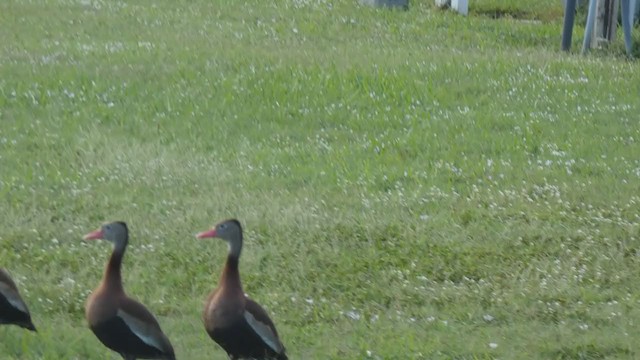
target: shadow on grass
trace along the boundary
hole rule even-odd
[[[492,18],[492,19],[509,18],[523,20],[533,20],[537,19],[536,14],[526,11],[515,9],[491,8],[480,8],[482,9],[475,10],[474,13]]]
[[[562,20],[564,14],[562,9],[557,7],[547,8],[542,7],[532,9],[515,6],[495,6],[480,6],[470,10],[472,13],[478,15],[488,17],[492,19],[501,19],[503,18],[524,21],[542,21],[546,22]]]
[[[548,359],[599,359],[612,358],[633,357],[634,353],[627,348],[619,346],[605,346],[603,347],[592,344],[586,345],[579,345],[575,347],[564,347],[558,350],[548,352]]]

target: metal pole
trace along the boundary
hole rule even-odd
[[[575,16],[576,4],[576,0],[567,0],[565,6],[564,22],[563,27],[561,49],[568,52],[571,46],[572,36],[572,32],[574,24]]]
[[[631,56],[632,45],[631,34],[631,25],[632,21],[631,20],[633,17],[633,13],[630,13],[631,8],[630,4],[630,0],[621,0],[621,9],[622,23],[624,35],[624,39],[626,51],[628,56]]]
[[[589,49],[593,33],[596,15],[596,10],[597,0],[590,0],[585,32],[582,50],[582,54],[585,54],[588,49]]]

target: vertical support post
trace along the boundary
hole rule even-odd
[[[619,10],[619,0],[609,0],[609,11],[608,16],[609,20],[608,25],[606,29],[605,37],[611,42],[615,41],[616,37],[618,21],[617,21]]]
[[[604,38],[604,34],[606,30],[607,20],[606,16],[607,14],[609,0],[597,0],[596,11],[594,26],[594,31],[592,35],[589,39],[589,48],[597,48],[599,44],[600,39]]]
[[[451,5],[451,7],[459,13],[463,15],[468,15],[468,0],[452,0]]]
[[[631,56],[632,47],[631,32],[631,27],[633,15],[630,11],[631,9],[630,0],[621,0],[621,9],[622,23],[624,35],[624,39],[626,52],[628,56]]]
[[[565,7],[564,20],[562,36],[561,49],[564,51],[569,51],[571,46],[573,25],[574,26],[576,6],[576,0],[566,0]]]
[[[603,42],[611,42],[615,40],[617,21],[619,0],[599,0],[596,11],[595,30],[591,40],[591,47],[598,47]]]
[[[586,54],[587,51],[590,47],[591,38],[593,37],[594,26],[595,24],[596,10],[597,0],[590,0],[586,25],[585,33],[583,41],[582,54]]]

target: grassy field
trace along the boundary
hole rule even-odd
[[[13,327],[0,327],[1,359],[118,359],[98,342],[84,321],[84,300],[98,283],[111,249],[107,242],[84,243],[81,236],[108,220],[127,220],[133,234],[123,267],[126,290],[157,314],[180,359],[225,359],[224,353],[206,336],[200,317],[204,298],[215,287],[226,252],[225,244],[215,240],[197,241],[193,235],[225,217],[238,217],[246,226],[246,242],[240,267],[246,291],[269,310],[292,359],[637,359],[640,340],[640,65],[624,58],[621,42],[587,57],[559,52],[562,9],[559,1],[543,0],[537,8],[524,1],[477,0],[468,19],[434,9],[431,0],[413,1],[409,12],[376,10],[347,0],[171,0],[3,0],[0,5],[0,266],[8,268],[19,284],[39,331],[36,335]],[[576,28],[573,49],[578,49],[582,32]]]

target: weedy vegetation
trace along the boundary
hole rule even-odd
[[[583,31],[576,27],[573,54],[559,52],[562,12],[561,1],[540,2],[481,0],[472,3],[469,18],[433,8],[433,1],[413,1],[409,12],[368,8],[346,0],[171,0],[3,0],[0,13],[0,265],[12,271],[39,331],[36,335],[7,326],[0,328],[0,353],[3,359],[118,359],[92,335],[84,320],[84,300],[98,283],[111,249],[107,242],[83,243],[81,236],[108,220],[127,220],[132,236],[123,269],[126,291],[155,312],[181,359],[222,359],[226,356],[206,335],[200,317],[205,296],[215,286],[227,251],[222,241],[197,241],[193,235],[225,217],[238,217],[247,227],[241,268],[246,292],[269,309],[292,359],[632,359],[640,357],[640,242],[640,66],[625,57],[621,41],[585,57],[577,55]]]

